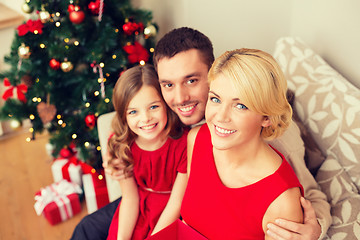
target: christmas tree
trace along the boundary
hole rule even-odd
[[[111,101],[113,87],[122,71],[134,65],[141,64],[151,61],[157,27],[152,21],[152,15],[149,11],[133,8],[129,0],[55,0],[51,1],[37,0],[25,0],[22,10],[30,15],[28,20],[16,28],[10,52],[5,58],[5,62],[10,65],[10,69],[0,74],[0,79],[4,82],[5,90],[3,97],[5,103],[0,112],[0,116],[2,120],[22,121],[29,118],[33,126],[30,130],[33,140],[36,133],[48,130],[50,137],[50,142],[53,148],[52,156],[67,155],[76,148],[79,158],[96,168],[101,167],[101,159],[96,122],[97,116],[114,110]]]

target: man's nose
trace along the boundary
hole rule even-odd
[[[178,87],[177,87],[174,93],[175,94],[174,98],[175,100],[175,104],[180,105],[190,100],[189,90],[185,87],[180,86]]]

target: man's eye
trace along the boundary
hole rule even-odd
[[[173,84],[169,83],[167,84],[163,84],[164,89],[165,88],[169,88],[173,87]]]
[[[129,111],[128,114],[131,115],[136,114],[137,111],[135,110],[131,110],[133,111]]]
[[[236,108],[241,109],[249,109],[243,104],[238,103],[237,105],[236,103]]]
[[[215,103],[220,103],[220,100],[219,99],[215,97],[211,97],[210,100]]]
[[[189,84],[192,84],[196,82],[198,80],[194,79],[190,79],[186,82]]]

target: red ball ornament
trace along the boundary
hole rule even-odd
[[[57,60],[53,58],[53,59],[50,60],[49,65],[52,69],[57,70],[60,68],[60,62]]]
[[[64,147],[66,148],[61,149],[59,153],[62,158],[70,158],[73,154],[73,153],[68,147]]]
[[[77,6],[76,5],[74,11],[70,12],[69,17],[71,22],[75,24],[79,24],[83,22],[85,18],[85,14],[82,10],[81,12],[80,8]]]
[[[95,127],[96,123],[96,116],[94,114],[90,114],[86,116],[85,119],[86,126],[90,128],[91,129]]]

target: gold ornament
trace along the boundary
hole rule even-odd
[[[24,13],[27,13],[29,14],[34,11],[33,7],[31,7],[27,2],[23,4],[21,8]]]
[[[157,30],[155,26],[154,25],[151,25],[147,26],[144,30],[144,34],[146,38],[152,37],[156,36],[157,32]]]
[[[47,12],[42,6],[42,9],[39,13],[39,17],[42,23],[46,23],[47,22],[50,20],[50,16],[49,12]]]
[[[17,120],[11,120],[10,123],[10,127],[14,130],[18,129],[21,125],[21,123]]]
[[[62,62],[60,68],[61,68],[63,72],[69,72],[73,69],[73,65],[70,61],[64,60],[66,61]]]
[[[30,47],[25,45],[23,42],[20,47],[18,49],[18,53],[19,57],[23,59],[27,59],[29,58],[31,54],[30,49]]]

